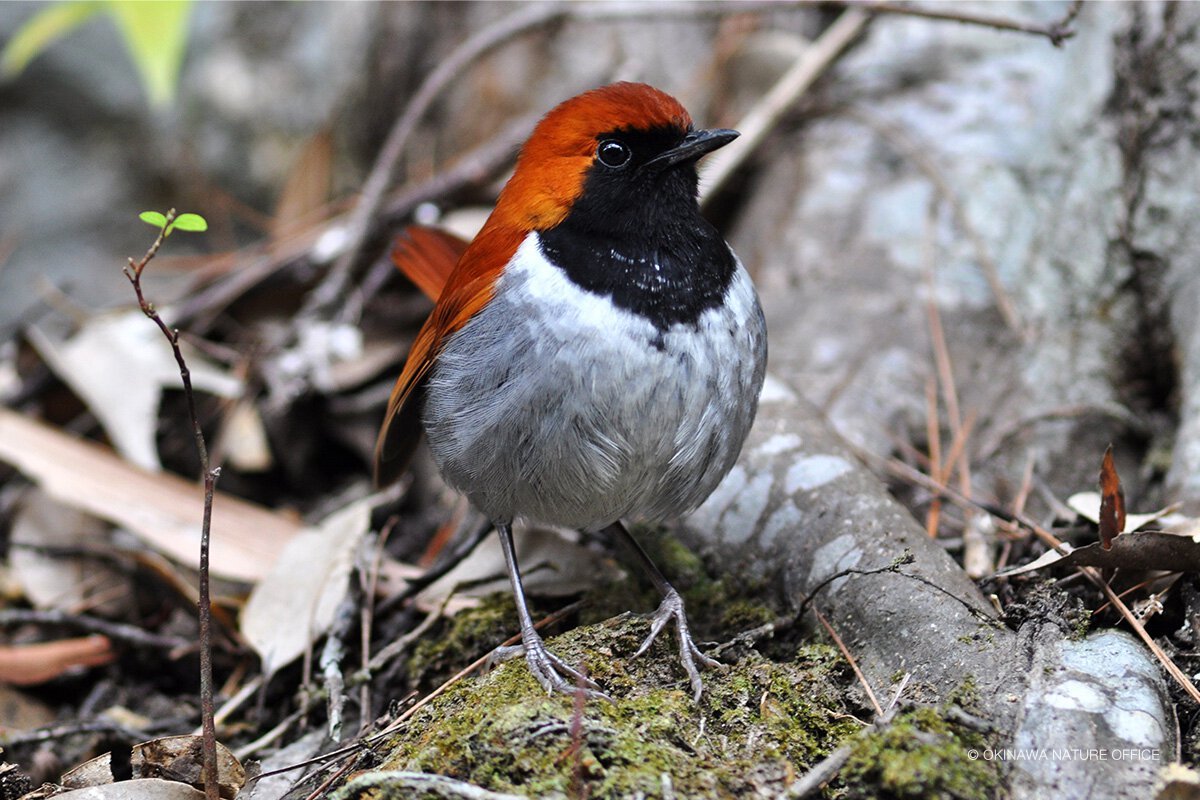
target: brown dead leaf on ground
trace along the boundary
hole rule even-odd
[[[143,541],[184,565],[194,562],[200,527],[202,496],[198,485],[170,473],[151,473],[125,462],[105,447],[72,436],[6,408],[0,407],[0,460],[12,464],[60,502],[129,529]],[[228,495],[218,495],[213,508],[213,528],[223,532],[213,541],[211,569],[215,576],[256,583],[269,571],[286,544],[301,530],[302,524],[288,516]]]
[[[109,664],[117,657],[107,637],[96,635],[27,645],[0,646],[0,682],[20,686],[31,686],[47,682],[75,669]]]

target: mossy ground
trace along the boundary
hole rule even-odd
[[[856,745],[852,756],[840,773],[841,790],[833,795],[841,800],[989,800],[997,795],[1000,779],[997,762],[969,757],[971,752],[982,752],[988,745],[982,736],[951,724],[935,708],[924,706],[902,713],[885,730],[863,737]]]
[[[438,773],[495,791],[544,798],[717,798],[781,796],[791,782],[843,742],[856,741],[853,757],[824,795],[828,798],[991,798],[999,781],[991,762],[968,760],[971,735],[945,721],[935,708],[921,707],[901,714],[884,732],[860,736],[869,715],[852,699],[860,696],[844,658],[829,645],[780,640],[758,652],[743,648],[736,663],[704,673],[705,693],[699,704],[694,703],[669,628],[641,659],[632,656],[649,630],[647,616],[619,612],[633,607],[648,613],[657,604],[657,593],[631,576],[627,585],[609,587],[592,598],[578,628],[548,640],[548,646],[570,664],[581,666],[616,702],[548,695],[534,682],[522,658],[461,682],[416,714],[392,739],[376,747],[376,769]],[[728,637],[775,617],[774,611],[752,600],[754,591],[707,577],[699,559],[667,537],[642,539],[685,597],[698,639]],[[499,642],[514,629],[515,614],[508,596],[498,595],[458,615],[416,650],[408,675],[428,688]],[[372,798],[390,799],[385,781],[370,792]]]
[[[806,646],[790,663],[776,663],[751,654],[732,667],[705,673],[706,693],[696,706],[667,636],[641,659],[630,658],[647,630],[645,618],[624,614],[599,625],[582,628],[549,641],[553,650],[570,663],[582,663],[616,702],[592,701],[577,706],[572,697],[544,694],[520,659],[506,664],[476,680],[464,682],[418,713],[386,747],[388,755],[380,768],[438,772],[494,790],[528,795],[601,798],[664,797],[664,779],[676,797],[719,798],[778,794],[801,772],[861,727],[849,714],[841,699],[841,667],[836,651],[821,645]]]

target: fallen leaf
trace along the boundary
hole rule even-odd
[[[1076,548],[1063,544],[1064,552],[1049,551],[1030,563],[996,573],[994,577],[1010,577],[1054,566],[1088,566],[1106,568],[1192,572],[1200,571],[1200,545],[1191,536],[1157,531],[1144,531],[1119,535],[1106,551],[1099,542]]]
[[[9,559],[12,575],[19,583],[25,596],[35,608],[76,611],[85,606],[100,613],[119,614],[125,610],[118,600],[93,607],[87,604],[87,595],[128,584],[128,578],[111,569],[99,559],[80,556],[90,548],[96,550],[108,546],[108,525],[95,517],[59,502],[37,487],[31,487],[20,497],[12,518]]]
[[[269,676],[304,653],[314,641],[327,631],[339,604],[349,588],[349,578],[358,544],[369,529],[373,498],[369,497],[354,502],[328,516],[314,527],[305,528],[288,543],[271,570],[252,591],[241,616],[241,629],[245,638],[261,657],[264,673]]]
[[[1104,454],[1099,479],[1101,491],[1101,503],[1098,522],[1100,542],[1105,551],[1110,549],[1113,539],[1124,531],[1126,520],[1124,492],[1113,459],[1113,449],[1110,443]]]
[[[81,764],[62,775],[60,784],[73,789],[95,788],[108,785],[118,786],[141,780],[154,780],[189,787],[202,787],[202,738],[197,735],[179,735],[164,737],[136,744],[132,747],[130,763],[134,780],[113,783],[111,753],[106,753]],[[227,747],[217,741],[218,782],[221,798],[233,798],[245,784],[247,777],[243,766]]]
[[[18,686],[30,686],[47,682],[73,670],[111,663],[116,657],[107,638],[98,635],[32,644],[10,646],[0,645],[0,682]]]
[[[158,779],[135,779],[125,781],[81,788],[54,795],[55,800],[204,800],[205,795],[188,785],[183,783]]]
[[[169,473],[153,473],[131,465],[102,446],[72,436],[0,406],[0,460],[12,464],[58,501],[123,527],[164,554],[184,564],[194,564],[197,558],[203,508],[203,487]],[[288,516],[219,492],[213,503],[211,558],[212,575],[251,583],[260,579],[271,569],[287,542],[301,530],[301,525]]]
[[[180,372],[171,348],[160,330],[139,310],[97,315],[86,321],[75,335],[65,342],[57,344],[35,327],[28,330],[28,337],[47,364],[95,414],[118,452],[135,464],[153,472],[161,469],[156,446],[158,411],[164,387],[182,388]],[[243,382],[183,345],[192,383],[195,390],[229,398],[240,396]]]

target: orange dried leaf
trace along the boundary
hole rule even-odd
[[[1110,444],[1104,454],[1099,478],[1101,494],[1101,506],[1099,518],[1099,530],[1101,546],[1106,550],[1111,549],[1113,539],[1123,531],[1125,526],[1125,504],[1123,490],[1113,459],[1113,449]]]
[[[110,663],[116,657],[107,638],[103,636],[89,636],[20,646],[0,646],[0,682],[21,686],[34,685],[44,683],[74,669]]]

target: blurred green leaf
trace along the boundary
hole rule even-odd
[[[66,34],[103,8],[103,4],[94,0],[75,0],[50,4],[26,20],[11,37],[0,54],[0,71],[7,76],[15,75],[24,69],[27,64],[55,40]]]
[[[62,0],[51,4],[26,21],[11,38],[0,53],[0,71],[7,75],[17,74],[51,43],[100,11],[106,11],[114,19],[153,106],[162,106],[173,99],[185,50],[192,0],[157,0],[150,2],[135,0]]]
[[[139,219],[153,226],[162,229],[166,224],[166,216],[156,211],[144,211],[139,214]]]
[[[178,216],[172,224],[172,227],[181,230],[192,232],[205,232],[208,228],[207,221],[200,215],[193,213],[183,213]]]
[[[185,48],[188,23],[192,4],[191,0],[158,0],[154,2],[139,2],[135,0],[109,0],[106,4],[121,31],[132,58],[139,72],[152,105],[163,106],[173,99]]]

